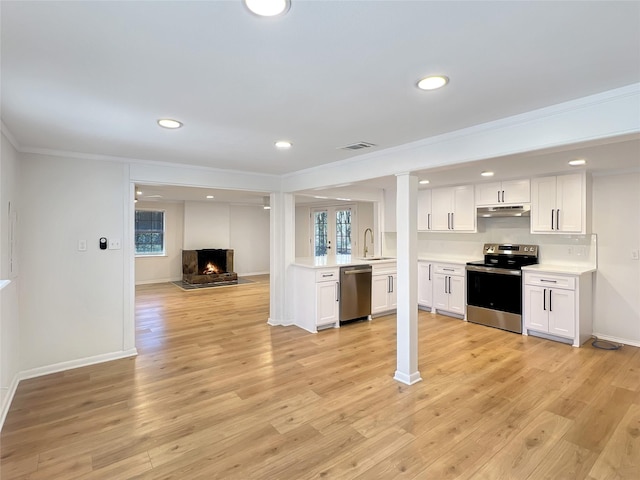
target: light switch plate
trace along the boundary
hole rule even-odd
[[[85,239],[81,239],[79,240],[78,241],[78,251],[86,251],[87,249],[87,242]]]
[[[114,250],[121,249],[121,243],[120,239],[112,239],[108,241],[110,242],[109,243],[108,247],[110,250]]]

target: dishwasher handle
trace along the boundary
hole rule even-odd
[[[370,273],[372,272],[372,268],[367,268],[369,269],[361,269],[347,270],[343,271],[343,274],[348,275],[361,274],[366,273]]]

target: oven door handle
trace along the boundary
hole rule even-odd
[[[467,271],[498,274],[507,275],[517,276],[521,276],[522,274],[521,270],[513,270],[493,267],[479,266],[471,265],[467,265],[466,268]]]

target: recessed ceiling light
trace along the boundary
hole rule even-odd
[[[206,198],[209,199],[214,199],[214,196],[212,195],[207,195]]]
[[[585,159],[575,159],[577,160],[572,160],[567,163],[572,166],[579,166],[587,164]]]
[[[341,198],[337,197],[336,200],[345,201],[351,201],[351,199],[349,198]]]
[[[440,88],[446,85],[449,81],[448,77],[444,76],[430,76],[420,80],[417,84],[418,88],[425,90],[432,90]]]
[[[419,184],[426,185],[424,184],[428,184],[430,183],[429,180],[421,180],[420,179]]]
[[[281,149],[287,149],[291,148],[292,144],[291,142],[283,140],[275,142],[275,144],[276,148]]]
[[[246,7],[253,13],[260,16],[266,16],[268,17],[282,15],[288,11],[290,7],[290,0],[244,0]]]
[[[319,199],[328,199],[328,197],[324,196],[314,196],[314,198]]]
[[[177,129],[182,127],[183,125],[182,123],[176,120],[170,119],[159,119],[157,122],[159,126],[169,129]]]
[[[490,171],[483,171],[485,172],[481,172],[481,176],[488,177],[490,177],[494,175],[494,172]]]

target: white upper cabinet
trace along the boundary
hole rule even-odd
[[[586,175],[582,173],[536,178],[531,179],[531,233],[587,233],[587,190]]]
[[[417,221],[417,229],[420,231],[428,231],[432,230],[432,194],[431,190],[419,190],[417,197],[417,212],[418,216]]]
[[[433,189],[431,192],[431,204],[432,210],[431,221],[431,230],[436,231],[447,231],[476,232],[476,212],[474,198],[474,185],[464,185],[462,186]]]
[[[475,197],[477,206],[506,205],[521,204],[530,202],[530,179],[517,180],[479,184],[475,186]]]

